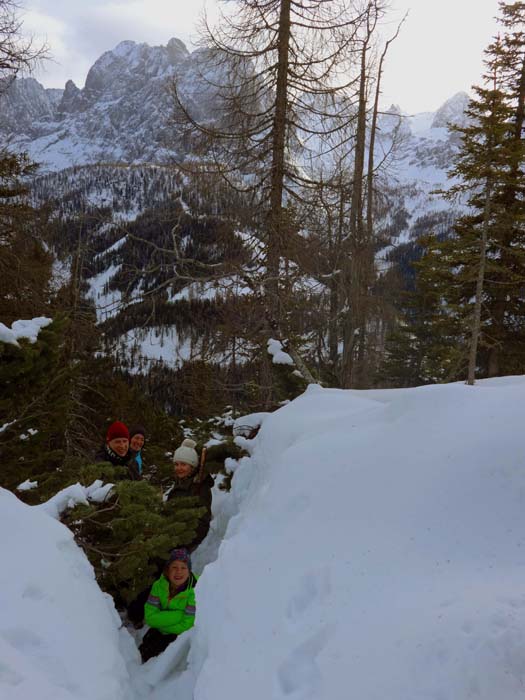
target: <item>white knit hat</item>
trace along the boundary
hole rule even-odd
[[[189,464],[194,467],[197,467],[199,462],[199,457],[195,449],[196,442],[188,438],[183,440],[182,444],[175,451],[173,457],[173,462],[183,462]]]

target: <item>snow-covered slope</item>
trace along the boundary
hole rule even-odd
[[[458,149],[459,135],[449,130],[448,125],[464,125],[466,121],[465,111],[469,98],[466,93],[460,92],[449,99],[435,112],[429,112],[412,115],[403,114],[401,109],[394,105],[380,118],[379,135],[375,162],[381,163],[385,159],[385,170],[386,189],[396,192],[393,199],[395,212],[404,209],[409,218],[409,225],[401,232],[400,242],[412,238],[411,226],[421,217],[435,212],[448,211],[452,209],[451,203],[440,196],[436,196],[436,191],[441,189],[445,190],[449,187],[448,172],[452,168],[453,158]],[[395,147],[391,152],[393,142]]]
[[[217,560],[206,568],[198,588],[198,619],[187,673],[158,688],[155,700],[177,696],[181,700],[320,698],[327,700],[437,700],[517,700],[523,696],[525,665],[525,474],[522,426],[525,419],[525,379],[521,377],[482,382],[473,388],[458,384],[405,390],[357,392],[310,388],[303,396],[267,418],[252,446],[252,456],[243,460],[234,475],[232,497],[239,510],[228,526]],[[193,695],[183,693],[190,676],[195,680]]]
[[[132,693],[123,658],[134,660],[128,647],[121,654],[119,633],[114,611],[95,586],[91,570],[66,529],[40,509],[23,506],[13,495],[0,490],[0,527],[11,535],[1,539],[0,699],[23,700],[35,696],[43,700],[240,700],[359,699],[368,700],[521,700],[525,674],[525,474],[522,426],[525,420],[525,377],[482,381],[475,388],[457,384],[409,389],[359,392],[311,388],[298,399],[267,417],[254,441],[238,438],[252,453],[235,464],[232,493],[217,492],[211,533],[195,556],[198,565],[206,564],[197,588],[197,623],[195,629],[175,642],[160,657],[139,668],[132,663]]]
[[[102,593],[96,584],[92,567],[74,541],[72,533],[41,508],[26,506],[6,490],[0,489],[0,633],[0,700],[132,700],[135,696],[124,658],[133,660],[136,651],[127,632],[119,630],[121,623],[110,597]]]

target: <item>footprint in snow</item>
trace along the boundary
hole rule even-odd
[[[31,630],[24,628],[10,628],[12,629],[7,629],[1,632],[1,636],[14,648],[20,651],[23,651],[32,648],[41,647],[44,643],[42,638]]]
[[[285,660],[279,667],[277,673],[277,678],[280,689],[284,695],[304,699],[318,696],[321,684],[321,673],[317,664],[316,658],[325,646],[329,635],[329,628],[325,627],[297,647]]]
[[[308,572],[302,576],[296,588],[295,592],[288,602],[286,616],[292,622],[296,621],[300,618],[317,602],[329,594],[331,590],[330,578],[328,570],[324,568],[317,570],[313,570]]]

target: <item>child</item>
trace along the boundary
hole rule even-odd
[[[195,616],[195,588],[198,578],[191,570],[191,558],[189,552],[183,548],[173,549],[161,576],[152,586],[148,599],[144,607],[145,620],[151,629],[146,634],[139,649],[143,662],[161,653],[179,635],[191,628],[194,624]]]
[[[190,439],[185,439],[175,451],[173,457],[175,481],[173,485],[167,494],[167,500],[169,501],[191,497],[198,497],[201,507],[205,507],[206,511],[199,521],[195,537],[192,542],[184,543],[191,552],[199,545],[206,536],[209,529],[211,518],[212,490],[214,481],[209,473],[199,473],[199,456],[195,449],[196,443]]]

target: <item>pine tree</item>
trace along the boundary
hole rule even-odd
[[[13,490],[19,483],[44,471],[55,469],[62,461],[65,453],[56,445],[55,436],[60,435],[64,407],[61,397],[65,374],[60,362],[60,348],[63,341],[64,320],[58,320],[41,329],[35,343],[20,338],[18,347],[9,343],[0,342],[0,385],[2,389],[0,396],[0,427],[6,426],[0,433],[0,457],[3,465],[0,475],[0,485]]]
[[[129,602],[142,590],[152,583],[171,548],[188,545],[194,539],[199,521],[205,514],[206,508],[201,505],[198,498],[190,497],[178,499],[176,505],[171,502],[163,503],[161,490],[147,482],[119,481],[108,498],[103,504],[80,505],[63,515],[63,521],[73,531],[76,541],[83,547],[94,568],[100,586],[120,601]],[[103,464],[86,467],[79,477],[89,483],[94,477],[110,481],[118,478],[118,469]]]
[[[486,72],[483,87],[475,87],[475,97],[471,99],[467,110],[468,124],[453,128],[461,135],[461,146],[450,175],[458,180],[447,193],[449,197],[462,196],[468,207],[467,213],[459,218],[452,237],[434,245],[434,253],[422,259],[419,276],[423,285],[433,284],[441,296],[437,319],[454,319],[458,332],[455,340],[463,355],[463,369],[472,384],[477,366],[481,374],[491,376],[506,373],[524,372],[525,368],[525,296],[523,292],[525,252],[525,181],[522,166],[525,159],[525,144],[523,134],[525,87],[525,2],[510,5],[500,4],[502,15],[500,20],[507,32],[487,48],[485,55]]]

